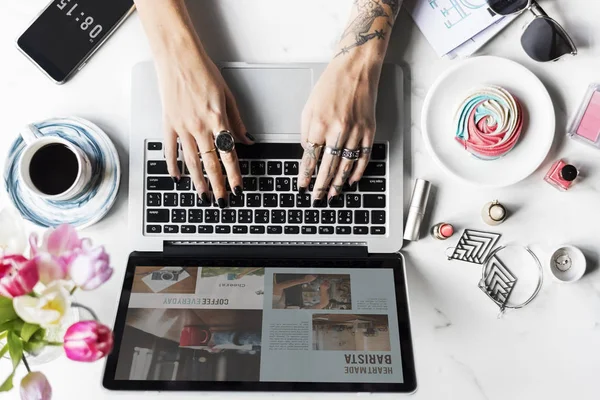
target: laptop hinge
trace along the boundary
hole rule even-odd
[[[192,256],[234,258],[277,258],[281,259],[290,258],[368,258],[368,249],[365,242],[266,242],[252,241],[244,242],[212,241],[164,241],[163,253],[168,256]]]

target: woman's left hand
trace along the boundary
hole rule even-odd
[[[313,89],[302,115],[302,143],[304,153],[299,171],[298,186],[300,192],[304,193],[308,188],[321,152],[324,152],[312,194],[313,206],[318,206],[324,201],[330,201],[341,194],[343,186],[347,182],[352,185],[360,180],[369,161],[376,128],[375,109],[381,65],[366,65],[359,59],[342,57],[333,60],[328,66]]]

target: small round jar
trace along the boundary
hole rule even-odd
[[[501,224],[507,219],[508,213],[506,209],[502,204],[495,200],[484,205],[481,214],[483,221],[487,224],[491,226],[495,226]]]

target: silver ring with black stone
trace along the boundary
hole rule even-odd
[[[223,130],[216,135],[214,140],[215,146],[218,151],[222,153],[229,153],[235,149],[235,141],[232,135],[229,131]]]

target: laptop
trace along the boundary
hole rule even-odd
[[[403,233],[403,72],[397,65],[384,64],[377,102],[377,134],[370,162],[359,184],[346,188],[338,202],[312,207],[309,194],[298,194],[296,177],[303,151],[300,145],[300,116],[306,100],[326,64],[264,64],[224,63],[219,66],[237,101],[244,122],[257,141],[253,146],[236,145],[244,187],[243,196],[230,195],[228,209],[200,203],[179,150],[180,169],[185,173],[179,183],[174,183],[167,171],[162,141],[161,103],[153,63],[140,63],[134,68],[132,87],[132,120],[130,142],[129,233],[135,251],[129,258],[115,325],[115,348],[107,360],[103,383],[106,388],[116,390],[281,391],[413,392],[416,388],[404,259],[400,253]]]

